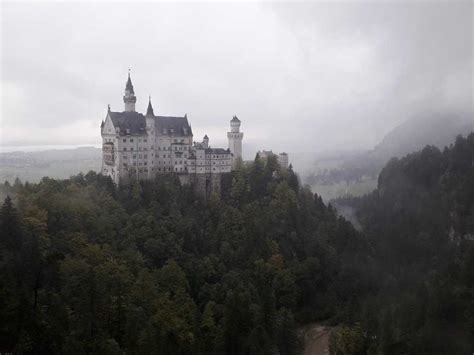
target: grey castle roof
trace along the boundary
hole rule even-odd
[[[134,134],[144,134],[146,127],[146,122],[145,118],[141,113],[124,111],[125,112],[114,112],[110,111],[109,114],[115,127],[120,129],[120,134],[127,134],[125,133]]]
[[[114,112],[110,111],[109,114],[115,127],[120,129],[120,134],[131,134],[138,135],[146,133],[146,119],[143,114],[136,112]],[[154,116],[156,129],[158,133],[163,134],[166,132],[166,134],[171,134],[186,136],[191,136],[192,132],[191,128],[186,117],[160,116]]]
[[[173,133],[185,136],[192,136],[192,131],[187,119],[187,117],[161,116],[155,116],[155,126],[161,134],[165,129],[168,134],[173,130]]]
[[[230,154],[230,150],[229,149],[217,148],[207,148],[206,151],[206,153],[211,154]]]
[[[242,122],[237,118],[238,117],[234,115],[231,121],[232,122]]]

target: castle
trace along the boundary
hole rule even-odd
[[[191,126],[188,121],[187,115],[182,116],[155,116],[150,97],[146,114],[136,112],[135,105],[137,100],[129,73],[123,98],[124,104],[124,112],[115,112],[111,110],[109,105],[106,117],[101,123],[101,133],[103,145],[102,174],[111,177],[116,184],[125,184],[135,180],[153,179],[160,174],[173,173],[177,174],[182,182],[189,182],[193,183],[206,193],[213,191],[219,192],[220,186],[220,176],[224,173],[229,173],[242,158],[242,144],[243,134],[240,130],[241,122],[235,115],[230,122],[231,130],[227,133],[228,141],[228,148],[210,148],[209,139],[206,134],[201,142],[194,142]]]

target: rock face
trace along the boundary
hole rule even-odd
[[[179,177],[181,184],[191,184],[194,190],[198,195],[202,197],[207,198],[214,193],[218,196],[222,195],[221,194],[221,190],[223,174],[212,174],[210,173],[208,174],[181,175]]]

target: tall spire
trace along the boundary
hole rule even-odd
[[[126,85],[126,89],[124,90],[131,92],[129,93],[134,94],[133,84],[132,83],[130,75],[130,68],[128,71],[128,79]]]
[[[125,106],[125,111],[132,112],[136,111],[135,110],[136,97],[134,91],[133,86],[130,75],[130,68],[128,74],[128,79],[126,83],[125,94],[123,98]]]
[[[147,116],[154,116],[153,108],[151,102],[151,96],[149,96],[149,101],[147,110],[146,115]]]

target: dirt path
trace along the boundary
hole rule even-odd
[[[300,330],[304,340],[304,355],[329,355],[329,337],[331,328],[324,326],[320,324],[312,324],[306,326]]]

